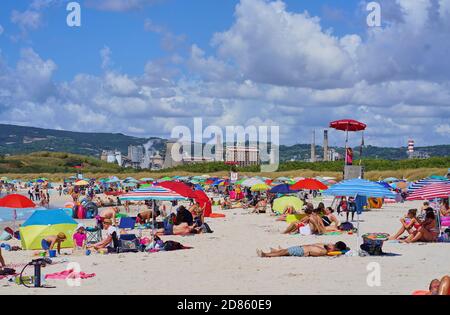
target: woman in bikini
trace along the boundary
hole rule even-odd
[[[439,232],[437,225],[436,218],[434,212],[428,212],[426,215],[425,221],[422,222],[418,230],[414,231],[404,242],[408,243],[421,242],[434,242],[438,238]]]
[[[390,240],[399,240],[406,231],[409,235],[413,234],[416,230],[417,232],[421,226],[421,223],[417,217],[417,209],[410,209],[405,217],[402,217],[400,220],[402,226],[399,230],[394,236],[390,237]]]

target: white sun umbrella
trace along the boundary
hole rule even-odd
[[[241,186],[247,187],[251,187],[258,184],[265,184],[265,182],[260,179],[256,178],[251,178],[244,180],[241,184]]]

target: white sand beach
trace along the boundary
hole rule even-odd
[[[65,270],[69,262],[77,262],[83,272],[97,274],[94,278],[82,280],[79,287],[71,287],[63,280],[48,280],[46,284],[57,287],[50,289],[29,289],[4,280],[0,280],[0,295],[20,294],[212,294],[255,294],[259,295],[298,294],[397,294],[408,295],[417,290],[426,289],[431,280],[450,273],[449,265],[450,255],[449,244],[413,244],[385,243],[384,252],[398,254],[398,256],[375,257],[275,258],[259,258],[255,251],[259,248],[267,250],[271,247],[284,247],[321,242],[335,242],[341,240],[354,250],[357,242],[356,235],[318,236],[280,235],[287,223],[277,221],[268,214],[256,215],[242,209],[225,210],[226,219],[206,219],[215,233],[185,237],[165,236],[164,240],[175,240],[194,249],[169,252],[107,255],[93,254],[89,256],[62,255],[54,260],[58,264],[47,266],[43,271],[44,275]],[[402,204],[387,204],[382,209],[364,213],[361,217],[360,234],[368,232],[385,232],[393,234],[399,227],[399,219],[410,208],[420,208],[420,202],[409,202]],[[32,259],[33,251],[2,252],[7,264],[24,264]],[[381,270],[381,287],[370,287],[367,283],[368,265],[373,262],[379,263]],[[70,198],[54,196],[54,205],[61,205]],[[10,243],[19,245],[18,240]]]

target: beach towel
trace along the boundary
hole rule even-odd
[[[61,272],[50,274],[45,275],[45,279],[63,280],[68,279],[86,279],[95,277],[96,275],[95,273],[91,274],[87,274],[83,272],[76,273],[73,269],[70,270],[66,270]]]

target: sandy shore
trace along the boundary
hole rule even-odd
[[[196,294],[343,294],[411,294],[414,290],[427,289],[430,280],[450,273],[449,263],[450,257],[449,244],[411,244],[385,243],[384,252],[399,254],[393,257],[283,258],[262,259],[256,256],[256,248],[283,247],[310,243],[344,241],[354,249],[357,240],[355,235],[327,236],[280,235],[287,223],[277,222],[269,215],[249,215],[245,209],[225,210],[226,219],[207,219],[215,233],[185,237],[166,236],[164,240],[175,240],[194,249],[171,252],[84,256],[64,255],[55,261],[64,261],[44,268],[44,273],[51,273],[65,270],[69,262],[79,263],[83,272],[97,274],[93,279],[81,280],[81,287],[72,287],[59,279],[46,282],[57,287],[53,289],[30,289],[0,280],[0,294]],[[394,233],[399,227],[398,219],[410,208],[419,207],[420,202],[410,202],[403,204],[386,205],[383,209],[364,213],[361,217],[361,233],[372,232],[383,232]],[[367,265],[373,262],[379,263],[381,270],[381,287],[369,287],[366,280],[368,276]],[[22,264],[32,259],[32,251],[2,252],[7,263]],[[69,197],[56,197],[55,204],[64,203]]]

